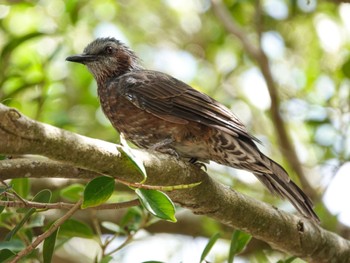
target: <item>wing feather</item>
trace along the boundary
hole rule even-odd
[[[245,127],[239,119],[227,108],[205,94],[201,93],[183,82],[164,73],[148,70],[142,70],[142,72],[138,71],[133,71],[122,76],[116,80],[111,82],[110,85],[118,85],[118,93],[126,98],[138,107],[158,117],[171,122],[185,124],[189,121],[193,121],[199,123],[222,130],[236,137],[242,136],[249,140],[252,139],[258,141],[253,136],[249,135]]]

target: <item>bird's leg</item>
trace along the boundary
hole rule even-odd
[[[192,164],[194,164],[198,162],[198,159],[194,157],[190,158],[189,162]]]
[[[167,154],[175,156],[178,160],[180,158],[179,154],[172,148],[168,146],[174,142],[174,140],[170,138],[169,138],[158,142],[150,147],[149,149],[155,151],[156,151]]]

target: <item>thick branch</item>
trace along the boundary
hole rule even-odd
[[[174,201],[190,209],[197,214],[204,214],[232,227],[245,231],[257,238],[265,241],[275,248],[295,255],[312,262],[345,262],[350,256],[350,242],[334,234],[323,229],[306,219],[289,214],[274,208],[262,202],[257,201],[236,192],[214,181],[202,171],[196,167],[162,154],[153,155],[144,151],[134,151],[144,163],[148,173],[147,184],[170,185],[187,184],[202,181],[200,185],[192,189],[173,191],[168,193]],[[42,155],[63,163],[62,167],[66,164],[127,180],[134,182],[141,179],[132,167],[128,166],[113,144],[98,140],[85,137],[44,124],[33,121],[14,110],[0,104],[0,153],[11,155],[16,154],[35,154]],[[35,170],[31,175],[35,178]],[[62,176],[67,178],[67,174]]]
[[[310,185],[306,178],[300,162],[290,138],[284,121],[279,111],[280,105],[278,90],[274,81],[267,56],[261,48],[261,46],[255,47],[250,39],[246,35],[242,29],[236,23],[227,9],[222,3],[221,0],[211,0],[214,11],[217,17],[222,23],[228,32],[229,32],[238,38],[246,52],[256,61],[262,73],[267,85],[271,101],[270,111],[272,119],[277,135],[280,148],[283,154],[289,162],[293,170],[298,176],[305,192],[313,199],[317,198],[315,191]],[[258,26],[258,31],[261,30],[261,22]],[[259,35],[262,32],[258,32]]]
[[[95,172],[84,169],[78,168],[72,165],[66,164],[46,158],[38,157],[34,158],[30,157],[31,158],[25,157],[27,158],[18,158],[3,160],[0,163],[0,179],[2,180],[27,177],[25,178],[58,178],[81,179],[89,179],[102,175],[99,173]]]

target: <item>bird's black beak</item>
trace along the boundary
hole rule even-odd
[[[91,62],[96,60],[96,56],[92,55],[82,54],[78,54],[80,55],[75,55],[67,57],[66,60],[67,61],[74,62],[78,63],[85,64],[88,62]]]

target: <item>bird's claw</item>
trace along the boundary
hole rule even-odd
[[[170,144],[173,143],[173,140],[169,138],[170,139],[166,139],[155,144],[151,147],[148,149],[155,151],[156,151],[167,154],[174,156],[178,159],[180,159],[180,155],[174,149],[170,147]]]
[[[193,157],[191,158],[190,158],[189,162],[194,165],[200,169],[204,168],[204,169],[207,173],[207,168],[205,164],[197,160],[199,159]]]

